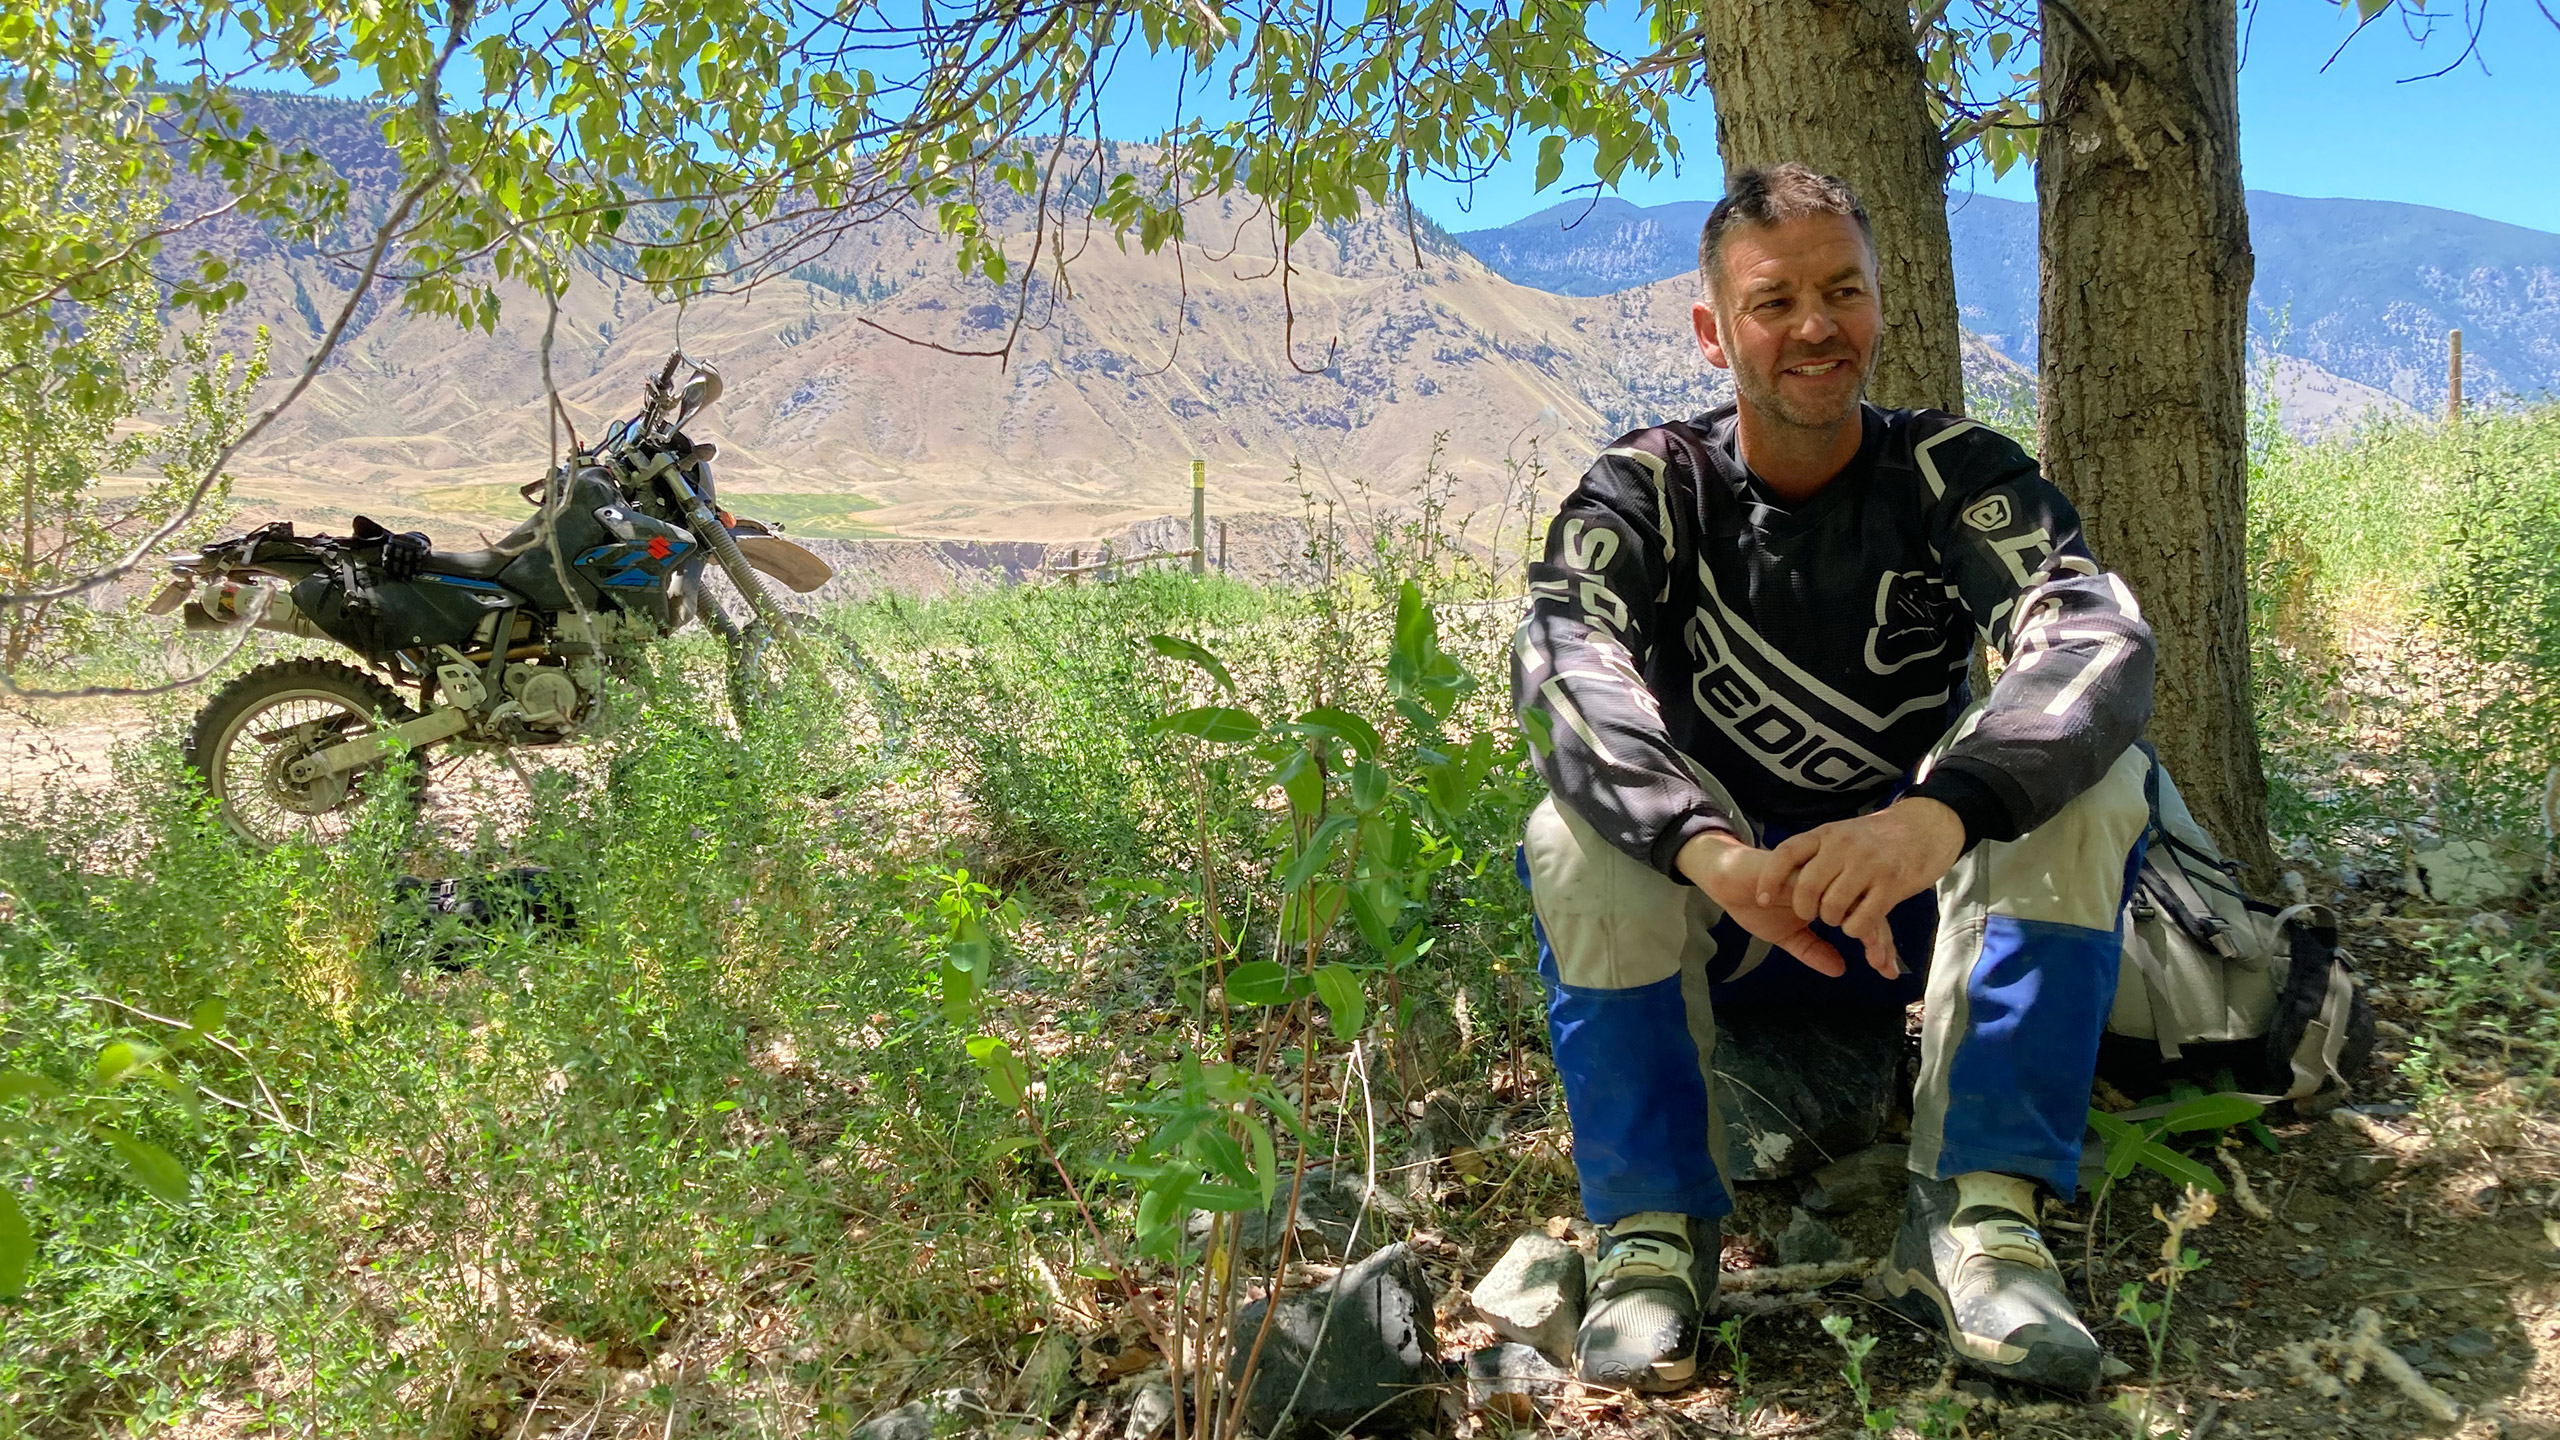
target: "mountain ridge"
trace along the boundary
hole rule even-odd
[[[2247,193],[2258,276],[2252,297],[2252,339],[2265,353],[2298,359],[2420,410],[2440,409],[2445,397],[2445,331],[2464,331],[2467,394],[2532,396],[2560,390],[2560,236],[2439,208],[2387,201],[2301,197],[2254,189]],[[1457,232],[1453,237],[1509,279],[1566,294],[1596,294],[1694,272],[1697,237],[1712,201],[1683,201],[1648,207],[1607,197],[1552,206],[1504,226]],[[2037,336],[2037,210],[2032,204],[1970,193],[1949,198],[1949,217],[1961,321],[2024,366],[2033,366]]]

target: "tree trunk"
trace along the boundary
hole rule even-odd
[[[1931,117],[1908,8],[1898,0],[1714,0],[1702,8],[1702,28],[1721,153],[1727,174],[1751,166],[1794,160],[1847,181],[1868,209],[1878,252],[1884,336],[1869,398],[1886,407],[1928,407],[1963,413],[1963,377],[1945,193],[1945,146]]]
[[[2197,816],[2263,885],[2273,872],[2251,686],[2246,583],[2246,317],[2253,270],[2239,161],[2234,0],[2047,0],[2042,9],[2044,131],[2039,150],[2041,455],[2045,471],[2081,509],[2094,554],[2129,583],[2158,639],[2159,676],[2151,736]]]

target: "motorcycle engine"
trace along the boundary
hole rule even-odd
[[[529,726],[547,729],[567,729],[574,725],[584,697],[564,668],[520,663],[511,665],[505,673],[505,688],[520,708],[521,719]]]

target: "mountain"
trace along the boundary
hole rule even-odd
[[[1214,513],[1279,515],[1409,493],[1435,461],[1454,490],[1451,515],[1495,507],[1525,484],[1565,485],[1607,439],[1653,419],[1711,409],[1728,391],[1688,336],[1686,288],[1678,282],[1577,299],[1508,282],[1435,229],[1372,218],[1313,230],[1290,246],[1288,288],[1277,277],[1278,237],[1264,211],[1211,199],[1185,207],[1190,241],[1180,259],[1085,237],[1063,274],[1032,261],[1029,212],[1019,205],[987,212],[1015,262],[1015,287],[963,279],[931,222],[860,225],[750,294],[664,305],[597,258],[582,261],[562,294],[551,369],[582,435],[635,408],[642,381],[676,345],[722,368],[726,395],[697,432],[719,439],[722,496],[809,535],[1091,540],[1188,508],[1190,460],[1206,459]],[[536,359],[547,313],[539,295],[510,290],[493,333],[409,314],[387,286],[358,306],[342,344],[303,399],[234,467],[245,516],[341,525],[357,510],[458,543],[510,525],[525,512],[515,489],[543,472],[553,449]],[[225,321],[236,337],[263,323],[275,339],[270,395],[282,391],[345,301],[351,234],[302,245],[228,217],[178,243],[225,254],[250,293]],[[307,139],[357,184],[350,214],[377,214],[396,173],[358,108],[328,100],[252,96],[249,119],[286,140]],[[1024,325],[1008,359],[955,353],[998,348],[1020,309]],[[207,198],[182,183],[172,209],[201,211]]]
[[[1528,484],[1564,485],[1608,438],[1655,419],[1711,409],[1728,391],[1689,337],[1687,286],[1677,281],[1595,297],[1562,297],[1508,282],[1443,236],[1374,217],[1310,232],[1289,247],[1290,286],[1277,279],[1278,236],[1262,211],[1212,200],[1188,206],[1184,257],[1084,242],[1063,277],[1032,260],[1028,213],[990,212],[990,228],[1010,232],[1017,287],[961,278],[932,225],[859,226],[751,294],[664,305],[599,261],[584,261],[563,291],[551,365],[571,419],[586,436],[636,407],[641,381],[677,346],[722,368],[726,395],[697,432],[719,440],[722,498],[809,535],[1089,540],[1188,509],[1190,460],[1207,460],[1213,512],[1272,515],[1407,495],[1435,462],[1454,491],[1450,514],[1493,509]],[[509,291],[494,333],[409,314],[389,289],[359,306],[340,348],[305,396],[234,468],[245,516],[341,525],[357,510],[460,544],[523,516],[516,488],[541,473],[553,452],[537,361],[546,308],[538,295]],[[195,240],[230,257],[249,294],[225,324],[270,328],[274,394],[296,373],[348,293],[344,256],[233,224]],[[332,101],[269,106],[259,121],[289,135],[307,123],[370,185],[383,160]],[[996,349],[1020,308],[1025,323],[1007,360],[953,353]]]
[[[2252,190],[2248,197],[2256,272],[2251,333],[2261,346],[2420,410],[2440,409],[2445,393],[2445,332],[2458,326],[2464,333],[2467,394],[2533,396],[2560,389],[2560,236],[2448,211],[2391,202],[2305,198]],[[1497,271],[1525,285],[1576,295],[1597,294],[1695,272],[1697,236],[1711,204],[1701,201],[1642,207],[1612,198],[1554,206],[1503,227],[1458,233],[1455,238]],[[2026,365],[2034,362],[2037,307],[2037,234],[2033,205],[1967,194],[1948,206],[1960,312],[1965,325]],[[2291,364],[2282,373],[2314,378]]]

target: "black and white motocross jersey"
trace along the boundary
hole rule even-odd
[[[1990,698],[1916,791],[1947,801],[1965,821],[1969,841],[2011,839],[2034,828],[2103,776],[2150,718],[2154,669],[2152,637],[2128,588],[2089,555],[2075,510],[2018,445],[1994,431],[1941,412],[1866,409],[1858,457],[1807,502],[1785,508],[1740,463],[1733,407],[1628,435],[1604,452],[1561,506],[1530,576],[1530,611],[1514,642],[1514,695],[1552,791],[1623,850],[1669,875],[1685,841],[1704,831],[1754,832],[1701,787],[1690,761],[1716,779],[1750,818],[1796,829],[1860,812],[1881,800],[1966,713],[1973,635],[1995,646],[2006,662]]]

